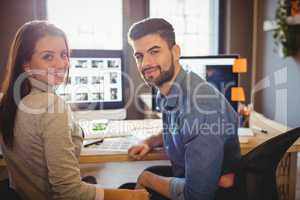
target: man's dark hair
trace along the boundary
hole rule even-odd
[[[141,38],[144,36],[151,34],[157,34],[165,40],[170,48],[171,48],[176,44],[175,41],[175,35],[173,26],[168,22],[165,20],[161,18],[148,18],[143,20],[142,20],[135,23],[131,26],[128,32],[128,42],[133,41]]]

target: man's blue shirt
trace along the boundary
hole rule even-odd
[[[164,147],[172,164],[174,175],[170,182],[171,194],[173,200],[210,200],[214,199],[215,194],[220,176],[230,172],[232,166],[240,160],[240,148],[237,134],[238,116],[224,96],[213,87],[193,72],[187,72],[181,69],[168,95],[164,96],[158,93],[157,100],[157,104],[162,113],[163,123],[163,133]]]

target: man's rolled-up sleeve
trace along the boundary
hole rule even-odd
[[[224,145],[222,139],[216,135],[209,134],[207,135],[199,135],[187,144],[186,143],[185,160],[185,178],[172,178],[170,182],[170,189],[172,200],[210,200],[214,199],[217,188],[219,177],[220,177],[224,153],[223,150]]]
[[[183,194],[185,183],[185,178],[175,178],[175,177],[170,180],[170,190],[172,199],[180,200],[184,200],[184,196]]]
[[[221,172],[222,165],[224,152],[223,151],[223,144],[222,140],[219,136],[215,135],[200,135],[193,140],[187,145],[185,154],[186,166],[185,176],[184,199],[187,200],[210,200],[214,199],[215,194]]]

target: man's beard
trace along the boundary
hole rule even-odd
[[[172,80],[173,77],[175,72],[175,67],[172,58],[172,62],[168,70],[166,71],[162,71],[160,65],[156,66],[160,72],[160,75],[157,77],[155,78],[149,77],[147,79],[143,73],[143,77],[147,83],[148,84],[151,86],[158,87],[162,86],[165,83]]]

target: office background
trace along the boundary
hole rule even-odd
[[[248,59],[248,73],[242,75],[240,85],[244,87],[246,92],[247,102],[250,103],[250,92],[254,87],[258,83],[265,85],[264,89],[256,92],[253,101],[255,110],[262,113],[268,117],[275,120],[286,124],[291,127],[295,127],[300,125],[300,93],[298,92],[300,83],[300,66],[289,58],[285,59],[281,57],[274,51],[275,47],[272,31],[264,31],[263,26],[265,21],[274,19],[277,4],[277,0],[220,0],[219,37],[219,54],[237,54]],[[19,26],[30,20],[37,19],[44,19],[46,15],[46,0],[1,0],[0,25],[1,25],[0,40],[0,67],[5,64],[8,53],[9,45],[15,32]],[[138,86],[142,81],[136,69],[131,48],[127,43],[127,32],[131,24],[139,20],[149,16],[149,0],[123,0],[123,50],[125,70]],[[138,111],[132,102],[127,111],[127,119],[133,119],[143,118],[143,114]],[[126,95],[129,91],[125,91],[125,102],[128,97]],[[288,98],[277,98],[276,95],[286,97]],[[150,89],[145,87],[142,91],[147,91]]]

